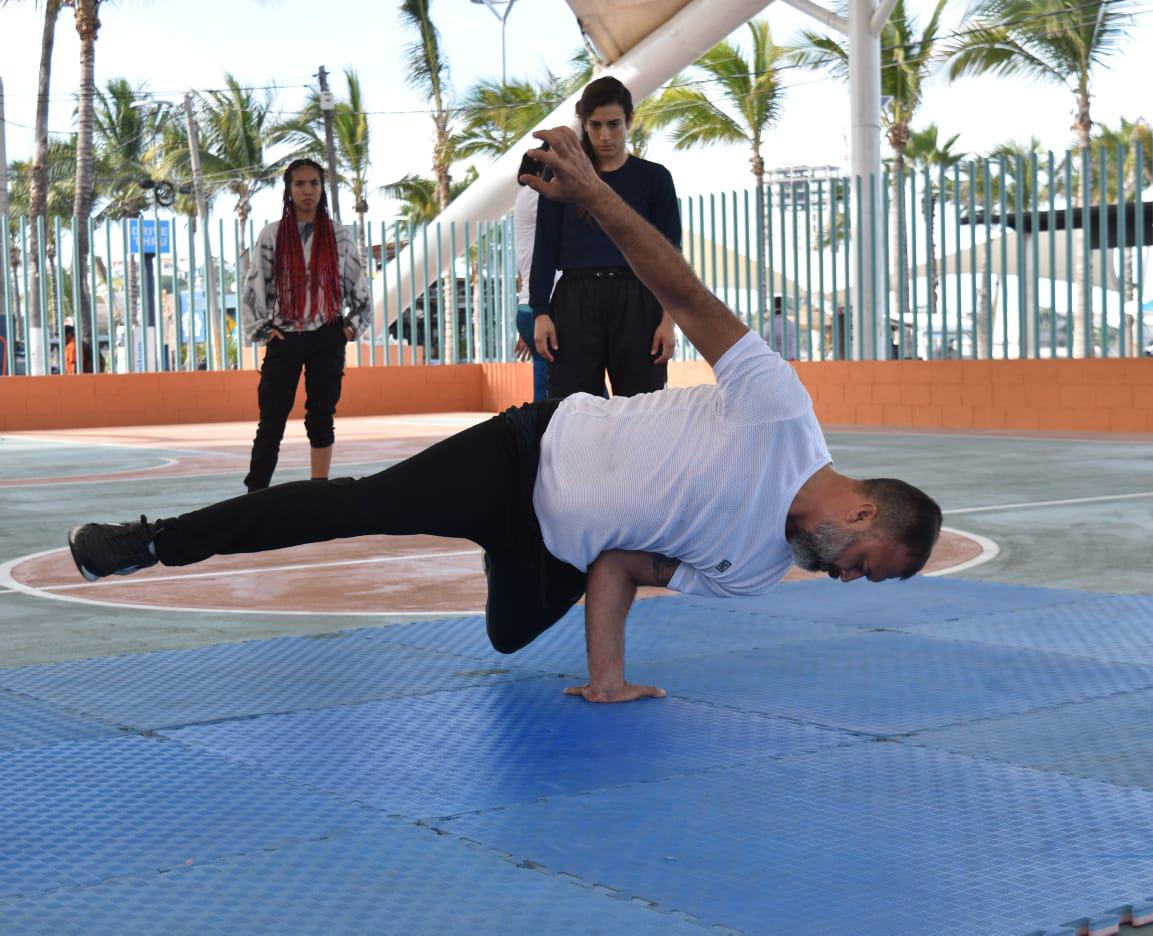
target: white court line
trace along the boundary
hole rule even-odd
[[[941,511],[946,515],[957,515],[1052,506],[1092,503],[1153,497],[1153,492],[1134,492],[1136,493],[1079,498],[1017,503],[1013,504],[995,505],[948,510]]]
[[[483,609],[427,611],[336,611],[257,609],[195,607],[189,606],[168,606],[118,601],[95,600],[26,585],[13,577],[12,570],[16,564],[60,552],[58,548],[15,558],[0,565],[0,585],[20,593],[46,599],[89,605],[106,609],[125,608],[158,612],[185,612],[230,614],[345,617],[426,618],[431,619],[444,617],[469,616],[483,613]],[[72,586],[57,586],[64,589]],[[246,572],[262,571],[253,569]],[[147,578],[138,581],[147,582]]]
[[[36,487],[106,483],[110,484],[136,480],[138,474],[153,472],[179,464],[179,459],[161,457],[159,464],[115,470],[102,475],[80,475],[41,479],[33,481],[12,479],[0,482],[0,488],[7,489],[32,488]]]
[[[991,539],[977,534],[948,527],[942,527],[942,532],[947,532],[967,538],[977,543],[981,550],[979,554],[971,559],[953,566],[944,569],[922,573],[928,577],[944,576],[965,571],[993,560],[1000,552],[999,546]]]
[[[482,552],[478,549],[392,556],[367,557],[362,559],[282,565],[278,566],[209,571],[179,575],[152,576],[131,578],[120,577],[109,580],[123,585],[144,585],[160,582],[182,581],[199,578],[210,578],[280,572],[291,572],[410,560],[421,560],[476,555]],[[47,586],[44,591],[61,591],[88,587],[93,583],[84,582],[75,584]]]

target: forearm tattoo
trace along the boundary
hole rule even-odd
[[[679,564],[679,560],[670,558],[659,554],[653,556],[652,567],[654,580],[656,584],[663,586],[667,586]]]

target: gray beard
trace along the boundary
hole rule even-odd
[[[829,522],[821,522],[811,531],[800,531],[795,534],[790,542],[794,562],[803,570],[815,572],[828,572],[834,567],[835,560],[847,549],[855,543],[857,538],[855,534],[841,529]]]

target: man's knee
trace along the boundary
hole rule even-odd
[[[502,654],[513,654],[531,642],[531,638],[526,640],[522,635],[512,635],[501,631],[489,621],[487,627],[487,631],[490,643],[495,650]]]

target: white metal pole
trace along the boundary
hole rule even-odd
[[[854,207],[851,222],[855,230],[853,301],[853,358],[858,359],[881,356],[887,342],[888,323],[883,321],[880,267],[884,253],[882,210],[880,143],[881,92],[880,77],[880,25],[873,29],[873,0],[849,0],[849,41],[851,152],[851,184]]]
[[[6,153],[4,97],[3,82],[0,78],[0,217],[8,214],[9,192],[9,173]]]
[[[186,93],[183,100],[185,113],[187,138],[189,148],[197,210],[202,236],[206,304],[205,319],[206,355],[208,369],[214,369],[216,356],[213,341],[216,329],[213,321],[217,306],[216,283],[213,275],[211,245],[208,223],[208,209],[203,174],[201,168],[199,146],[193,111],[191,94]],[[190,311],[192,323],[196,323],[194,306]],[[194,271],[190,270],[190,282],[194,277]],[[195,360],[195,353],[190,359]]]

